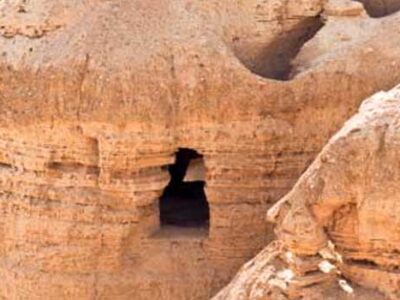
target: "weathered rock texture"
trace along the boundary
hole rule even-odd
[[[363,103],[358,114],[353,117],[330,141],[291,191],[268,212],[269,219],[277,223],[276,232],[279,239],[269,246],[253,260],[245,265],[230,285],[213,299],[219,300],[233,299],[237,300],[252,299],[333,299],[400,299],[400,275],[398,271],[400,266],[400,240],[398,207],[400,174],[398,166],[400,159],[400,86],[387,93],[378,93]],[[348,295],[338,285],[341,276],[353,284],[354,291]],[[324,273],[320,263],[329,261],[339,270]],[[285,280],[281,270],[292,270],[295,277]],[[277,288],[277,283],[281,282],[281,287]]]
[[[393,87],[400,79],[400,15],[396,14],[380,19],[371,19],[359,6],[349,14],[348,2],[339,3],[335,9],[325,9],[323,0],[251,1],[122,0],[118,1],[82,0],[43,0],[33,1],[1,0],[0,5],[0,189],[0,296],[6,299],[207,299],[227,283],[240,266],[264,247],[273,235],[264,221],[265,211],[290,189],[327,140],[357,108],[361,100],[379,90]],[[202,154],[205,162],[206,190],[211,213],[209,229],[169,230],[160,227],[158,200],[169,179],[165,166],[173,163],[177,148],[191,148]],[[298,58],[291,69],[291,61],[299,51]]]

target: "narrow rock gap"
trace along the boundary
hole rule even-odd
[[[315,36],[315,35],[324,25],[322,20],[319,16],[306,18],[288,31],[281,34],[265,47],[263,51],[255,58],[247,61],[238,56],[238,58],[249,70],[258,75],[266,78],[284,81],[292,79],[290,77],[292,67],[291,63],[306,42]]]
[[[7,169],[11,169],[12,167],[12,165],[8,163],[0,162],[0,168]]]
[[[379,268],[379,265],[373,261],[368,259],[349,259],[345,261],[347,262],[345,263],[352,265],[357,265],[362,267],[371,268]]]
[[[355,1],[363,3],[365,9],[370,17],[377,18],[379,18],[387,16],[397,12],[400,11],[400,0],[355,0]]]
[[[79,162],[59,161],[55,161],[48,163],[47,166],[50,170],[53,170],[65,173],[78,173],[89,174],[98,175],[99,173],[99,168],[96,166],[89,165],[85,165]]]
[[[177,152],[175,164],[169,166],[169,172],[171,176],[171,180],[160,198],[159,204],[160,212],[160,218],[161,226],[194,227],[208,227],[209,223],[209,207],[204,189],[205,183],[203,175],[204,165],[203,157],[194,150],[182,148]]]

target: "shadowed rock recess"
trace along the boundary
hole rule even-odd
[[[396,12],[400,10],[400,1],[398,0],[378,0],[380,1],[374,0],[356,0],[362,3],[364,3],[363,4],[368,13],[371,17],[375,17],[377,18],[386,16]]]
[[[253,266],[273,273],[286,264],[277,256],[286,248],[292,259],[307,255],[307,268],[330,292],[335,293],[339,278],[343,289],[360,291],[362,299],[399,298],[397,273],[399,258],[396,206],[396,171],[386,166],[397,162],[395,146],[396,111],[390,101],[363,106],[359,118],[365,114],[378,122],[382,117],[382,126],[353,129],[360,139],[333,158],[338,164],[331,177],[319,179],[318,170],[311,166],[292,190],[297,181],[331,137],[356,111],[363,100],[381,90],[388,90],[400,82],[400,15],[393,0],[380,11],[378,1],[361,2],[342,0],[234,0],[118,0],[0,0],[0,299],[24,300],[63,299],[205,300],[213,297],[233,278],[242,265],[267,246],[267,264]],[[289,295],[286,282],[277,278],[270,298],[260,291],[237,294],[226,288],[216,299],[281,299],[320,294],[305,293],[308,285],[303,283]],[[313,259],[322,246],[339,255],[342,263],[331,262],[340,273],[328,273],[321,281]],[[277,241],[271,224],[265,221],[265,213],[284,196],[281,208],[275,219],[278,236]],[[311,171],[317,178],[309,189],[296,191]],[[268,277],[260,277],[257,286],[270,293]],[[239,276],[229,287],[238,288],[247,281]],[[293,279],[291,268],[279,276]],[[270,263],[273,256],[279,266]]]

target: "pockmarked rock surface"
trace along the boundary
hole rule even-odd
[[[265,221],[265,211],[289,191],[329,138],[357,109],[361,101],[377,91],[392,88],[400,80],[400,15],[394,10],[379,12],[379,18],[371,18],[361,5],[346,1],[299,0],[247,1],[131,0],[110,1],[96,0],[0,0],[0,299],[154,299],[193,300],[209,299],[232,278],[241,265],[265,247],[273,236],[271,227]],[[170,180],[169,165],[174,164],[178,149],[190,149],[198,152],[201,165],[187,177],[204,180],[209,210],[209,225],[201,228],[168,228],[161,223],[159,202]]]
[[[398,183],[400,178],[398,166],[400,159],[400,86],[388,92],[380,92],[364,102],[360,109],[328,143],[309,168],[302,176],[291,191],[269,210],[268,219],[276,223],[277,240],[273,242],[255,258],[244,266],[233,281],[213,299],[217,300],[296,299],[399,299],[400,235],[398,228],[398,202],[400,191]]]

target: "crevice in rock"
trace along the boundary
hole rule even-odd
[[[12,167],[12,165],[7,163],[1,162],[0,163],[0,169],[11,169]]]
[[[362,267],[373,268],[378,268],[379,266],[378,264],[373,261],[366,259],[350,259],[346,260],[346,263],[354,265],[357,265]]]
[[[175,163],[169,167],[169,171],[171,179],[160,198],[159,205],[161,226],[169,225],[181,227],[207,227],[209,223],[209,207],[204,189],[206,181],[197,179],[193,181],[186,181],[185,179],[189,166],[192,161],[196,160],[203,164],[202,156],[194,150],[190,149],[179,149],[176,155],[176,159]]]
[[[79,173],[95,175],[99,175],[99,169],[97,166],[93,166],[85,165],[81,163],[77,162],[51,162],[47,164],[47,166],[50,170],[53,170],[65,173]]]
[[[346,264],[360,267],[369,269],[373,269],[387,272],[391,272],[400,273],[400,266],[391,264],[387,264],[383,265],[376,262],[370,259],[358,259],[360,258],[354,259],[355,258],[351,259],[347,259],[345,260]]]
[[[374,18],[378,18],[387,16],[399,11],[400,11],[400,0],[355,0],[355,1],[363,3],[365,9],[369,15],[370,16]]]
[[[305,43],[315,36],[315,35],[323,26],[323,20],[318,16],[306,18],[289,30],[280,34],[260,52],[258,56],[248,60],[243,59],[237,50],[236,54],[239,60],[252,72],[262,77],[272,79],[284,81],[291,79],[290,76],[292,67],[291,63]]]

